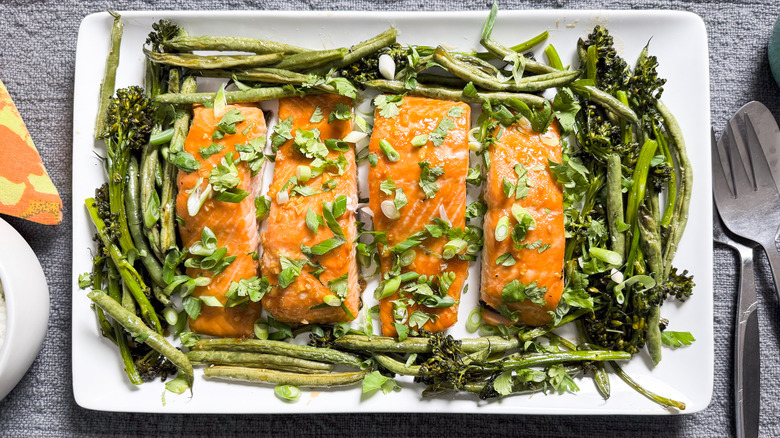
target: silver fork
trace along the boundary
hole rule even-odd
[[[727,229],[736,235],[761,246],[768,257],[775,285],[775,291],[780,297],[780,257],[775,242],[780,231],[777,226],[780,222],[780,195],[771,174],[768,162],[763,152],[749,115],[737,113],[727,125],[726,131],[717,143],[712,142],[712,157],[713,191],[715,202]],[[749,137],[745,147],[748,158],[747,162],[742,159],[738,150],[736,135],[732,126],[747,131]],[[730,178],[725,174],[722,158],[726,155]],[[748,172],[752,173],[753,179],[749,178]]]
[[[714,241],[730,247],[736,250],[741,261],[740,278],[738,288],[736,320],[734,335],[734,398],[736,438],[758,437],[758,428],[760,416],[760,344],[757,314],[757,292],[755,282],[753,259],[753,248],[731,238],[725,231],[718,212],[717,205],[713,210],[713,235]]]

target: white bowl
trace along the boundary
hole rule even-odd
[[[48,286],[41,265],[31,248],[19,233],[0,217],[0,282],[3,286],[7,310],[7,325],[4,343],[0,350],[0,401],[10,392],[22,378],[40,351],[47,329],[49,314],[49,295]]]

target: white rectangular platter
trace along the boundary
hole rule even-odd
[[[577,394],[517,396],[480,402],[474,395],[448,395],[422,400],[421,386],[403,378],[398,378],[402,391],[362,395],[358,384],[353,388],[305,391],[297,403],[285,403],[274,396],[272,386],[208,381],[197,371],[193,396],[167,394],[162,402],[163,385],[158,382],[135,387],[127,382],[117,350],[111,342],[101,337],[86,293],[78,288],[78,274],[90,271],[94,231],[82,202],[106,179],[98,155],[103,155],[102,145],[96,145],[93,136],[98,97],[109,40],[111,18],[106,12],[85,17],[79,32],[76,60],[73,133],[73,236],[72,356],[74,396],[80,407],[108,411],[172,413],[283,413],[410,412],[533,414],[629,414],[654,415],[671,413],[636,393],[616,377],[611,378],[612,396],[605,402],[589,378],[577,379],[580,390]],[[666,302],[661,314],[671,321],[670,330],[691,331],[697,340],[693,345],[673,351],[666,349],[662,363],[653,369],[645,352],[636,356],[624,369],[640,383],[655,392],[686,403],[686,414],[706,409],[711,399],[713,384],[713,323],[709,89],[709,69],[706,31],[702,19],[690,13],[665,11],[518,11],[500,10],[493,35],[499,41],[514,45],[546,30],[566,65],[575,62],[576,40],[585,37],[598,24],[606,26],[614,37],[619,51],[631,65],[649,40],[651,54],[659,56],[659,75],[668,79],[662,99],[675,114],[684,133],[694,170],[694,188],[689,222],[676,259],[676,265],[694,274],[696,285],[693,297],[684,304]],[[234,35],[270,39],[317,49],[348,46],[369,38],[393,25],[399,31],[399,44],[443,45],[464,50],[478,49],[479,34],[488,12],[277,12],[255,11],[215,12],[162,12],[123,12],[124,32],[116,87],[143,84],[144,56],[141,49],[153,22],[167,17],[193,34]],[[456,337],[472,336],[463,327],[466,318],[478,302],[479,262],[475,262],[470,270],[469,291],[462,299],[458,325],[449,331]],[[371,285],[365,292],[363,312],[374,304]],[[266,188],[273,168],[268,166],[265,174]],[[535,52],[542,59],[543,44]]]

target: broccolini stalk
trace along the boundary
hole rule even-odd
[[[633,380],[616,362],[610,362],[610,364],[613,368],[618,376],[632,388],[644,396],[656,403],[666,408],[673,408],[681,410],[685,410],[686,406],[684,403],[667,398],[656,394],[646,389]]]
[[[116,321],[120,323],[137,342],[144,343],[170,360],[179,370],[187,384],[191,389],[193,383],[194,377],[192,366],[189,360],[185,354],[173,347],[164,339],[162,335],[146,326],[140,318],[124,309],[119,303],[101,291],[93,291],[88,294],[88,297],[108,314]]]
[[[118,321],[113,320],[113,335],[120,352],[126,375],[131,383],[135,385],[139,385],[143,383],[134,362],[124,330]],[[109,297],[118,303],[120,300],[120,291],[119,274],[117,269],[112,260],[109,259],[107,264],[108,268],[108,293]],[[102,308],[98,307],[102,312]]]
[[[146,96],[140,87],[133,86],[128,88],[117,90],[115,98],[111,99],[108,109],[108,126],[107,131],[102,137],[105,141],[107,154],[106,158],[109,184],[109,200],[111,213],[118,229],[118,242],[125,257],[132,261],[137,255],[137,250],[128,229],[127,214],[124,201],[127,170],[132,150],[139,150],[147,143],[153,123],[152,119],[156,108],[153,102]]]
[[[101,215],[98,211],[98,206],[94,198],[87,198],[85,203],[93,223],[97,230],[97,234],[114,264],[115,264],[125,285],[128,289],[140,307],[141,315],[158,333],[162,333],[162,328],[155,310],[147,297],[149,290],[139,273],[135,269],[127,260],[118,247],[113,242],[109,234],[116,228],[115,223],[109,228]],[[105,196],[105,192],[99,201],[103,204],[107,203]],[[101,210],[108,210],[108,208],[102,205]]]

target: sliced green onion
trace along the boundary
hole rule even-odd
[[[291,385],[280,385],[276,386],[274,391],[276,396],[282,400],[288,402],[295,402],[300,398],[301,394],[301,390],[295,386]]]
[[[212,189],[211,184],[207,184],[204,189],[199,183],[190,194],[188,198],[187,205],[188,213],[191,217],[195,216],[208,198],[211,193]]]
[[[206,306],[213,307],[220,307],[224,306],[222,304],[216,297],[207,295],[204,295],[200,297],[200,299]]]
[[[444,259],[450,259],[454,257],[464,249],[468,246],[468,242],[462,239],[454,239],[447,242],[444,247],[442,255]]]
[[[482,150],[482,143],[478,141],[470,141],[468,145],[470,150],[471,151],[478,152]]]
[[[380,205],[381,209],[383,213],[387,218],[392,220],[396,220],[400,218],[400,211],[396,208],[395,203],[391,200],[384,200]]]
[[[212,280],[210,277],[198,277],[193,280],[193,284],[198,287],[204,287],[210,284]]]
[[[610,265],[618,266],[623,264],[623,258],[617,252],[606,249],[605,248],[591,247],[589,251],[590,256]]]
[[[379,142],[379,146],[382,151],[390,162],[396,162],[400,160],[400,156],[398,153],[388,141],[382,138]]]
[[[416,256],[416,252],[412,249],[408,249],[401,254],[399,258],[399,264],[403,267],[408,266],[414,261]]]
[[[170,128],[158,133],[151,134],[149,141],[149,145],[159,145],[164,144],[170,142],[173,136],[174,128]]]
[[[276,200],[277,204],[281,205],[286,204],[289,200],[289,193],[285,190],[281,190],[277,193]]]
[[[163,315],[166,321],[169,325],[174,325],[177,323],[178,319],[178,314],[175,309],[174,309],[170,307],[166,307],[163,311]]]
[[[267,340],[269,335],[269,325],[261,320],[254,323],[254,333],[257,338],[263,340]]]
[[[504,240],[509,236],[510,232],[510,226],[509,224],[510,220],[508,216],[503,216],[498,220],[495,231],[495,237],[496,241],[500,242]]]
[[[547,57],[549,65],[554,68],[558,70],[563,70],[564,67],[556,49],[551,43],[545,48],[544,52]]]
[[[343,141],[349,143],[357,143],[367,137],[367,135],[365,132],[357,131],[352,131],[346,135],[342,140]]]
[[[299,165],[296,170],[296,176],[299,182],[308,182],[312,175],[312,171],[310,167],[306,165]]]
[[[401,276],[396,276],[388,279],[381,283],[379,287],[375,291],[375,299],[380,300],[392,296],[396,292],[400,286],[401,282]]]
[[[467,319],[466,328],[469,333],[473,333],[477,331],[482,323],[482,309],[478,307],[472,310]]]
[[[213,112],[216,117],[222,117],[226,111],[227,101],[226,103],[225,88],[225,84],[223,83],[220,88],[214,96],[213,107]]]
[[[366,120],[360,115],[356,111],[356,113],[353,119],[353,125],[360,131],[364,133],[368,133],[368,124]]]
[[[341,304],[341,300],[335,295],[328,295],[323,298],[323,302],[329,306],[334,307],[340,306]]]
[[[417,136],[413,138],[411,142],[412,146],[418,147],[422,147],[423,146],[428,142],[429,137],[427,134],[423,134]]]
[[[527,215],[527,216],[531,216],[529,212],[524,208],[518,204],[513,204],[511,208],[511,212],[514,218],[518,223],[522,223],[523,221],[523,217]]]

